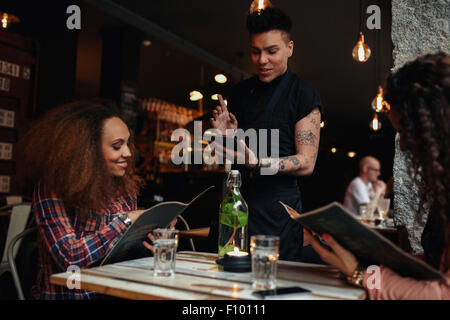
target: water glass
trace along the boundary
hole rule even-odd
[[[390,199],[379,198],[377,202],[377,207],[380,217],[380,219],[384,220],[387,219],[387,215],[390,207]]]
[[[363,219],[367,219],[368,213],[368,205],[366,204],[360,204],[359,207],[358,213],[360,218]]]
[[[164,276],[162,277],[172,276],[175,274],[175,270],[176,252],[178,244],[178,237],[179,231],[175,229],[164,229],[158,228],[153,231],[154,241],[153,240],[154,248],[154,268],[153,275],[156,276]]]
[[[251,237],[250,244],[250,248],[252,263],[252,285],[253,289],[266,290],[271,290],[276,288],[277,263],[279,255],[279,237],[266,235],[256,235]]]
[[[359,217],[361,221],[365,223],[369,223],[369,224],[373,222],[373,217],[371,213],[371,209],[368,204],[361,204],[359,207]]]

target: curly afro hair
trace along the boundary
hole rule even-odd
[[[420,207],[426,203],[430,204],[429,223],[431,229],[425,229],[422,242],[429,262],[437,268],[441,263],[442,250],[448,251],[444,255],[446,261],[444,264],[448,270],[450,263],[450,148],[450,57],[446,54],[441,52],[434,54],[429,54],[419,57],[415,60],[406,64],[396,72],[390,75],[387,79],[385,87],[385,98],[391,105],[392,110],[398,113],[403,143],[411,164],[410,172],[414,177],[419,187]]]

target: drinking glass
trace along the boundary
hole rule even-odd
[[[371,208],[368,204],[361,204],[359,207],[359,217],[361,221],[365,223],[370,224],[374,221],[373,216]]]
[[[390,207],[390,199],[379,198],[377,202],[377,207],[379,215],[381,220],[385,220],[387,217],[388,212]]]
[[[158,228],[153,231],[154,241],[154,268],[153,275],[166,277],[167,276],[173,276],[175,273],[175,268],[176,252],[178,244],[178,237],[179,231],[175,229],[166,229]]]
[[[268,290],[276,289],[276,283],[277,263],[279,255],[279,237],[266,235],[256,235],[251,237],[250,244],[250,248],[252,263],[252,285],[253,289]]]

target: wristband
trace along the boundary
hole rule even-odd
[[[128,226],[132,225],[131,224],[131,220],[128,215],[127,213],[122,213],[118,215],[121,220]]]
[[[347,281],[355,285],[362,287],[363,285],[363,281],[366,270],[366,268],[359,264],[354,271],[351,277],[347,277]]]

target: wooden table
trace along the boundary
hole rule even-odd
[[[217,254],[184,251],[177,253],[176,262],[176,275],[172,277],[154,277],[152,271],[153,257],[133,260],[87,269],[82,269],[80,277],[82,289],[99,292],[99,293],[128,299],[151,299],[216,300],[239,299],[255,300],[259,299],[252,294],[251,283],[251,272],[243,273],[235,273],[220,271],[216,262]],[[293,286],[297,285],[311,290],[312,294],[291,296],[291,298],[306,300],[339,299],[365,299],[367,293],[361,288],[353,286],[342,280],[338,271],[332,267],[326,266],[284,261],[278,261],[277,287]],[[59,273],[51,276],[50,280],[52,284],[65,286],[70,273]]]

